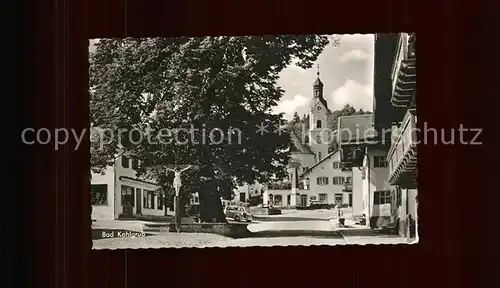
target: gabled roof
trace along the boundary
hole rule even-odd
[[[319,165],[328,159],[332,156],[339,152],[339,150],[336,150],[330,153],[324,158],[308,169],[302,173],[299,177],[301,178],[313,170]]]
[[[338,122],[338,140],[339,144],[359,143],[374,139],[377,134],[375,129],[374,129],[372,120],[373,118],[373,114],[365,114],[363,115],[359,115],[345,116],[339,117]]]
[[[325,108],[328,112],[329,113],[331,113],[331,111],[328,107],[326,100],[322,97],[315,97],[320,100],[319,101],[323,104]]]
[[[292,144],[293,144],[290,150],[292,152],[296,152],[304,154],[314,154],[311,149],[306,143],[302,143],[301,139],[295,133],[292,128],[290,131],[290,136],[292,140]]]
[[[126,176],[120,176],[119,179],[120,180],[126,179],[129,180],[136,182],[138,182],[155,186],[158,186],[159,188],[159,184],[154,182],[147,181],[139,178],[130,177]]]

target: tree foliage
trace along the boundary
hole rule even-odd
[[[332,112],[328,116],[328,124],[327,128],[333,131],[338,130],[338,121],[339,117],[346,116],[358,115],[371,114],[371,111],[363,111],[363,109],[356,110],[354,107],[347,103],[341,110],[336,110]],[[299,137],[301,139],[307,138],[309,127],[309,115],[304,114],[302,118],[299,117],[297,113],[295,113],[293,119],[288,122],[288,129],[296,133]],[[337,144],[334,137],[330,143],[329,152],[336,150]]]
[[[218,221],[224,221],[218,197],[232,192],[234,185],[241,183],[265,182],[273,175],[284,176],[289,156],[287,152],[290,142],[289,135],[271,132],[282,121],[283,114],[272,114],[271,109],[277,105],[284,92],[277,84],[278,74],[294,60],[299,67],[310,68],[329,40],[326,36],[290,36],[207,37],[191,38],[187,37],[143,39],[112,39],[99,41],[90,59],[90,104],[91,124],[112,131],[114,136],[109,139],[106,151],[92,152],[92,168],[98,169],[114,160],[117,147],[125,141],[127,150],[143,161],[138,173],[155,177],[165,191],[169,191],[172,175],[167,175],[160,165],[177,164],[194,164],[198,167],[184,172],[182,193],[198,192],[200,196],[201,218],[206,221],[214,218]],[[120,130],[131,132],[133,128],[137,137],[144,138],[139,144],[121,140],[128,138],[129,133],[119,134]],[[215,139],[224,136],[222,143],[215,144],[208,138],[211,131],[215,131]],[[268,133],[257,133],[257,125],[268,125]],[[190,133],[182,133],[180,129],[188,129]]]

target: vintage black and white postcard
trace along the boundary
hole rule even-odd
[[[278,246],[301,245],[409,244],[418,242],[416,72],[415,33],[393,33],[387,34],[239,36],[103,39],[90,39],[89,51],[91,169],[89,173],[91,189],[93,249]]]

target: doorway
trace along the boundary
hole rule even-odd
[[[141,195],[142,193],[141,189],[137,188],[136,189],[136,214],[141,215],[142,213],[142,199]]]
[[[307,206],[307,195],[303,195],[299,196],[301,197],[301,206],[303,207]]]

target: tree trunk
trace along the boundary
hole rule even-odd
[[[202,186],[202,190],[199,194],[200,202],[200,221],[203,223],[213,223],[215,219],[215,223],[228,223],[224,214],[222,205],[216,185],[214,180],[210,180]]]

